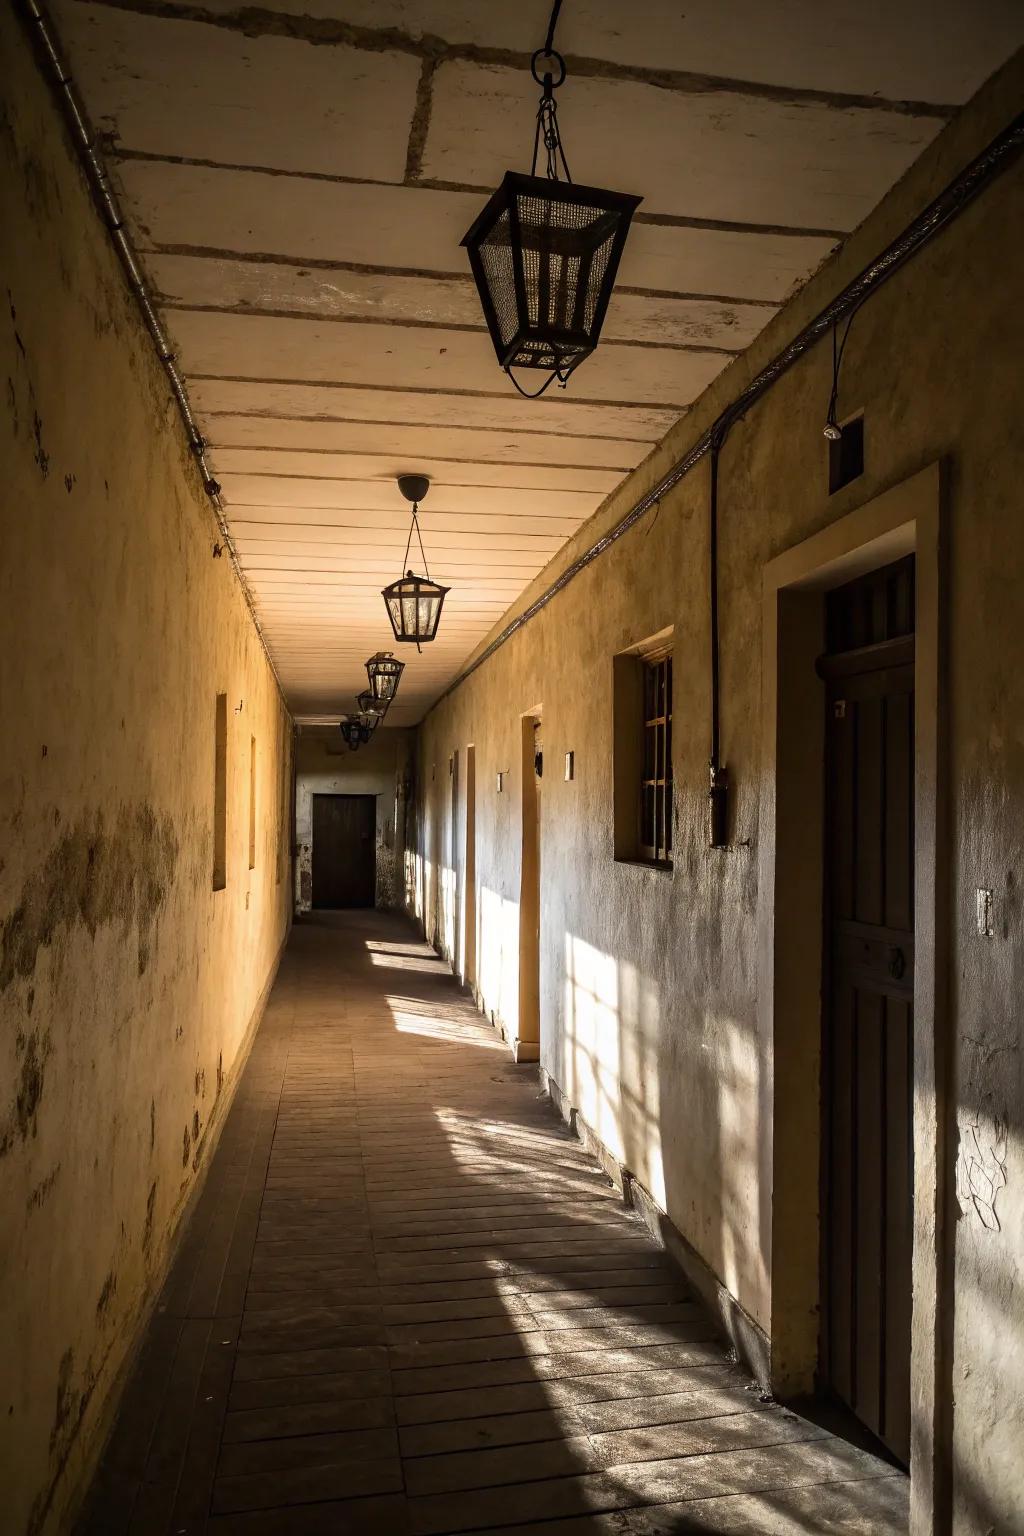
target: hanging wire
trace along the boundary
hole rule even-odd
[[[561,367],[557,366],[553,369],[539,389],[535,391],[528,391],[520,384],[512,371],[512,365],[508,364],[505,369],[506,373],[520,394],[526,399],[536,399],[543,395],[553,382],[557,379],[561,388],[565,387],[571,374],[571,368],[563,372]]]
[[[418,503],[414,501],[410,527],[402,570],[408,571],[408,557],[414,528],[417,535],[423,563],[424,573],[427,580],[431,580],[418,519]]]
[[[843,434],[837,420],[838,394],[842,361],[854,318],[864,300],[863,297],[852,309],[847,317],[841,342],[838,337],[838,322],[833,322],[832,331],[833,373],[824,434],[831,440],[838,440]]]

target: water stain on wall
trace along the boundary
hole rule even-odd
[[[154,1181],[151,1185],[147,1199],[146,1215],[142,1237],[142,1248],[144,1256],[148,1258],[152,1242],[157,1188],[158,1181]]]
[[[52,1190],[61,1171],[61,1164],[58,1162],[48,1175],[33,1188],[26,1202],[26,1209],[29,1213],[43,1206]]]
[[[46,1523],[56,1488],[77,1437],[98,1377],[90,1359],[79,1381],[75,1379],[74,1351],[69,1347],[62,1356],[58,1372],[55,1412],[50,1434],[50,1450],[54,1471],[48,1485],[40,1491],[33,1503],[26,1529],[26,1536],[36,1536]]]
[[[26,876],[19,901],[0,926],[0,991],[33,973],[40,949],[60,947],[81,926],[94,938],[100,926],[117,925],[126,938],[134,925],[137,936],[139,973],[146,971],[153,925],[175,875],[180,847],[170,817],[159,817],[148,805],[122,806],[111,824],[101,810],[78,820],[53,847],[41,867]]]
[[[112,1269],[108,1274],[100,1291],[96,1306],[96,1312],[97,1318],[102,1318],[109,1306],[116,1292],[117,1286],[116,1274]]]

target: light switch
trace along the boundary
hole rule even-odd
[[[564,777],[567,782],[574,780],[574,751],[568,751],[565,755],[565,768]]]
[[[496,776],[496,792],[500,795],[503,791],[503,780],[504,776],[503,772],[499,771]]]

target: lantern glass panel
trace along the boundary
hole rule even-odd
[[[357,695],[357,702],[363,715],[377,719],[381,717],[387,712],[389,701],[375,699],[371,690],[367,689]]]
[[[377,703],[387,706],[396,696],[400,680],[405,664],[395,659],[391,653],[378,652],[367,661],[366,667],[370,688],[370,694]]]
[[[385,589],[383,593],[396,640],[417,643],[431,641],[435,637],[444,598],[449,589],[426,578],[410,574]]]

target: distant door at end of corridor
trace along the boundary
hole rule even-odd
[[[313,799],[312,832],[312,906],[316,909],[373,907],[375,901],[376,869],[375,831],[376,813],[375,796],[369,795],[314,794]]]

